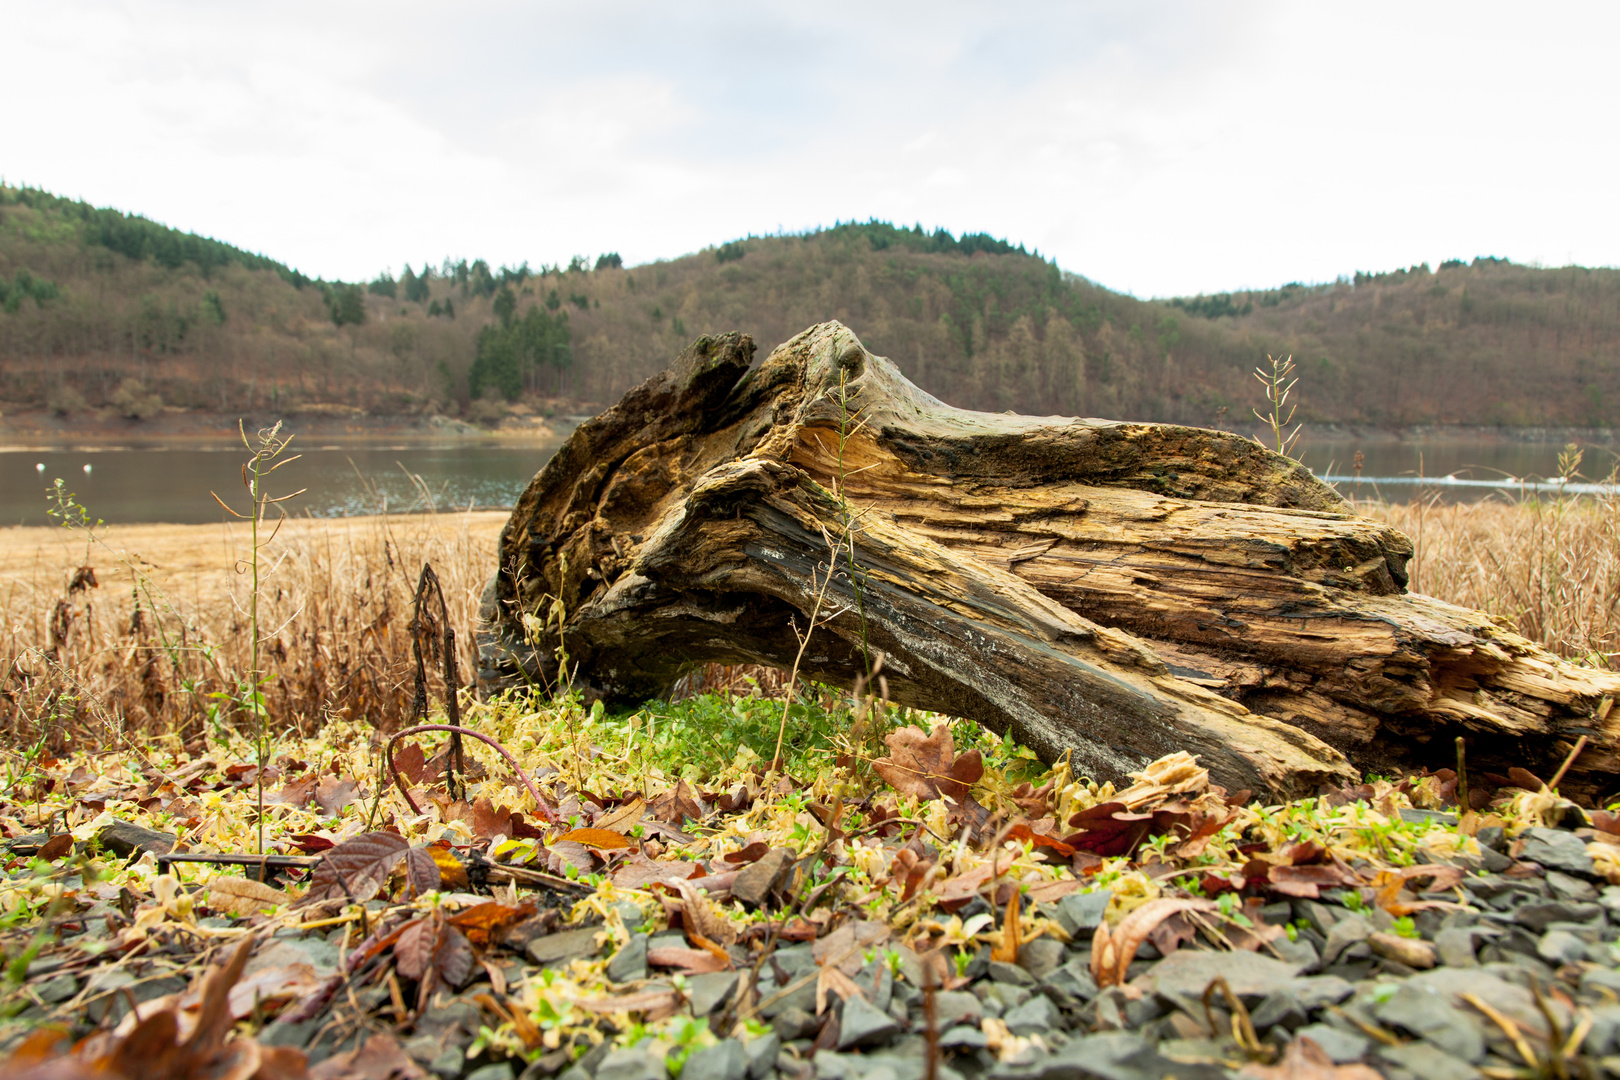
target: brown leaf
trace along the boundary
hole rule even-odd
[[[581,873],[591,872],[595,864],[585,845],[570,841],[555,841],[546,847],[543,858],[546,869],[553,873],[566,875],[567,867],[571,866]]]
[[[279,791],[266,795],[265,802],[300,807],[307,806],[313,801],[320,778],[317,774],[312,773],[286,783]]]
[[[412,847],[404,855],[405,885],[409,898],[413,899],[425,893],[439,889],[442,884],[442,875],[433,853],[422,847]]]
[[[1371,1067],[1361,1064],[1336,1065],[1324,1050],[1309,1037],[1298,1037],[1286,1047],[1283,1058],[1278,1064],[1269,1066],[1257,1063],[1249,1063],[1238,1075],[1253,1080],[1381,1080],[1380,1074]]]
[[[628,803],[613,810],[604,812],[598,816],[593,823],[596,827],[623,833],[636,825],[641,819],[647,807],[646,801],[639,796]]]
[[[865,963],[864,953],[869,949],[878,947],[889,939],[890,930],[886,923],[861,920],[847,920],[831,933],[817,941],[812,947],[812,955],[818,965],[837,968],[848,975],[854,975]]]
[[[708,899],[695,884],[687,880],[675,880],[665,885],[679,896],[684,925],[690,938],[695,934],[709,940],[729,945],[737,941],[737,928],[728,920],[714,911]]]
[[[413,742],[405,744],[393,754],[392,759],[395,768],[407,782],[407,786],[422,786],[432,779],[425,754],[419,745]]]
[[[310,1080],[430,1080],[429,1075],[407,1055],[393,1035],[383,1032],[372,1036],[358,1049],[334,1055],[318,1064],[310,1073]]]
[[[683,779],[677,783],[676,787],[654,798],[648,808],[656,819],[671,825],[680,826],[687,820],[701,821],[704,816],[702,808],[693,796],[691,789]]]
[[[629,848],[634,846],[628,838],[615,831],[599,828],[575,828],[558,837],[556,841],[577,843],[587,847],[605,850]]]
[[[726,862],[738,865],[757,861],[769,851],[769,846],[757,840],[738,851],[729,853],[723,857]]]
[[[46,862],[53,862],[71,852],[73,845],[73,838],[71,834],[63,832],[52,836],[42,844],[36,853],[35,857]]]
[[[267,908],[286,903],[288,898],[284,891],[248,878],[220,877],[211,880],[207,886],[207,902],[210,907],[233,915],[244,916],[253,915]]]
[[[678,1000],[673,990],[650,990],[621,996],[578,1001],[579,1006],[588,1011],[600,1014],[628,1013],[637,1012],[645,1014],[648,1021],[674,1012]],[[652,958],[652,953],[660,950],[649,950],[649,962]]]
[[[295,963],[276,967],[262,969],[242,979],[231,987],[228,999],[231,1014],[234,1019],[242,1019],[268,1006],[300,998],[320,986],[324,981],[308,963]]]
[[[449,917],[448,922],[464,931],[473,944],[482,948],[499,939],[507,928],[534,915],[537,907],[532,900],[518,905],[509,905],[494,901],[489,901],[464,909]]]
[[[1333,888],[1356,884],[1356,879],[1334,865],[1292,865],[1288,866],[1269,866],[1267,877],[1273,891],[1284,895],[1310,899],[1320,898],[1320,888]]]
[[[411,846],[401,836],[385,832],[368,832],[344,841],[324,853],[312,874],[304,902],[347,897],[356,902],[367,902],[378,894],[395,866]]]
[[[440,979],[448,986],[458,989],[466,983],[471,975],[474,958],[471,945],[466,936],[456,927],[446,924],[441,928],[433,955],[433,965]]]
[[[1220,910],[1215,902],[1199,899],[1172,899],[1163,898],[1150,901],[1132,911],[1112,931],[1105,920],[1099,923],[1092,942],[1091,969],[1094,978],[1100,988],[1123,983],[1126,972],[1141,944],[1158,924],[1178,912]]]
[[[306,855],[313,855],[330,849],[337,843],[332,838],[315,833],[315,834],[292,834],[287,839]]]
[[[722,959],[704,949],[694,949],[677,946],[663,946],[649,949],[647,955],[648,963],[655,966],[670,967],[678,967],[694,973],[709,973],[725,970],[730,967],[729,959]]]
[[[955,756],[954,743],[948,724],[940,722],[927,734],[917,727],[898,728],[884,737],[891,754],[872,763],[876,772],[897,791],[926,800],[947,797],[958,803],[966,803],[971,785],[983,776],[982,758],[976,749],[959,756]]]
[[[325,816],[333,816],[362,797],[358,785],[350,781],[345,781],[329,776],[322,776],[317,783],[313,796],[316,805]]]
[[[428,969],[433,957],[433,949],[437,936],[431,920],[424,918],[409,922],[401,931],[394,945],[396,969],[401,976],[418,982]]]

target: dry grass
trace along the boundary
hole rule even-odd
[[[1395,526],[1412,538],[1416,547],[1411,589],[1492,614],[1521,634],[1566,657],[1609,667],[1620,652],[1620,499],[1581,498],[1483,502],[1451,505],[1359,503],[1358,510]]]
[[[63,528],[0,529],[0,731],[14,749],[39,743],[58,751],[73,741],[108,747],[153,740],[197,741],[241,719],[230,699],[249,670],[246,618],[247,576],[236,571],[249,546],[241,525],[110,527],[93,539]],[[269,714],[284,728],[310,732],[331,715],[359,718],[386,729],[397,725],[411,703],[410,603],[420,566],[429,561],[441,578],[458,640],[458,665],[465,680],[474,669],[471,630],[505,513],[485,513],[288,521],[267,552],[271,568],[263,595]],[[1610,667],[1620,644],[1620,499],[1448,505],[1361,503],[1359,509],[1408,533],[1416,543],[1413,589],[1488,612],[1561,655]],[[684,679],[676,697],[732,687],[748,674],[768,693],[783,690],[779,674],[710,666]],[[92,567],[94,584],[76,570]]]
[[[29,527],[0,531],[0,728],[15,748],[40,741],[57,750],[72,740],[107,746],[166,737],[192,742],[240,719],[233,701],[250,669],[247,626],[248,576],[238,572],[248,554],[247,529],[236,526],[119,526],[90,537],[78,530]],[[457,636],[460,671],[474,671],[470,632],[505,513],[288,521],[264,553],[268,569],[260,599],[270,716],[286,727],[308,732],[330,715],[360,716],[382,727],[395,726],[411,701],[411,600],[422,563],[431,562],[440,578]]]

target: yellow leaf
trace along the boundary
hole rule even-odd
[[[633,846],[632,842],[622,834],[611,830],[596,828],[580,828],[569,831],[552,842],[575,842],[591,848],[604,849],[614,849],[629,848]]]
[[[211,907],[238,916],[252,915],[267,908],[287,903],[288,896],[284,891],[251,879],[234,877],[219,877],[210,881],[207,886],[208,902]]]

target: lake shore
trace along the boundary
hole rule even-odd
[[[153,445],[206,447],[240,445],[239,420],[250,433],[280,422],[303,442],[362,446],[383,443],[486,443],[490,445],[552,444],[568,436],[586,416],[512,413],[490,428],[438,414],[369,414],[355,407],[336,405],[308,405],[282,413],[265,410],[246,415],[168,406],[151,418],[136,420],[118,415],[115,409],[89,410],[63,417],[44,409],[0,410],[0,451],[55,448],[123,446],[148,447]]]

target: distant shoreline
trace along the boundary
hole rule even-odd
[[[0,411],[0,451],[65,449],[182,447],[193,449],[240,445],[239,419],[250,433],[280,422],[304,444],[364,446],[400,442],[420,445],[486,443],[493,446],[554,445],[564,440],[587,416],[508,416],[498,427],[486,428],[441,415],[378,415],[343,406],[307,406],[282,414],[266,411],[245,415],[169,407],[150,419],[132,420],[111,414],[111,410],[61,417],[42,409]]]

